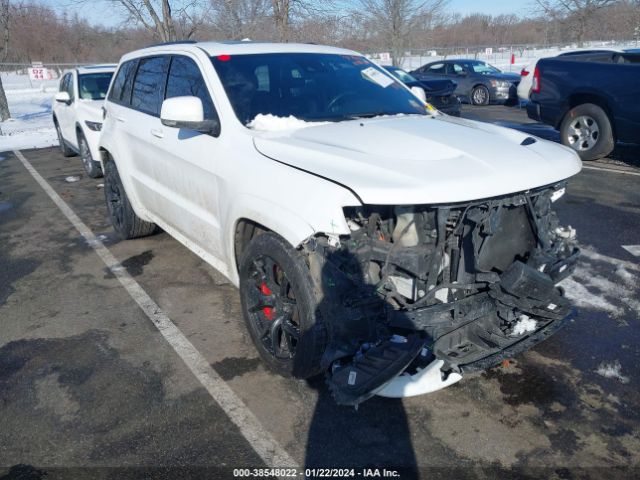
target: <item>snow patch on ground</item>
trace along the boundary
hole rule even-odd
[[[12,73],[7,75],[1,75],[12,119],[0,123],[0,151],[20,149],[48,147],[58,145],[57,135],[52,120],[52,99],[56,89],[55,85],[58,80],[41,83],[35,82],[31,84],[27,76]]]
[[[618,266],[618,267],[615,272],[623,281],[631,286],[635,284],[636,280],[635,281],[635,276],[627,270],[622,266]]]
[[[252,121],[247,124],[248,127],[259,131],[271,131],[269,132],[291,130],[315,126],[326,124],[328,122],[308,122],[297,118],[293,116],[284,117],[280,117],[269,114],[258,114]]]
[[[614,305],[602,296],[593,294],[581,283],[570,277],[562,281],[560,285],[565,288],[566,297],[570,299],[576,306],[583,308],[591,308],[604,311],[614,316],[620,316],[624,313],[622,309]]]
[[[616,283],[596,274],[591,270],[582,265],[577,267],[573,275],[559,283],[565,288],[566,295],[576,306],[584,308],[590,308],[607,312],[613,317],[621,317],[624,313],[624,305],[639,315],[638,302],[633,301],[634,293],[632,288],[637,282],[635,275],[620,267],[615,271],[619,275],[625,275],[628,279],[623,283]]]
[[[536,331],[535,330],[537,326],[537,321],[523,314],[518,321],[514,326],[512,332],[512,336],[520,336],[528,332]]]
[[[629,377],[622,375],[622,368],[620,362],[616,360],[610,363],[604,362],[599,365],[596,371],[598,374],[606,378],[613,378],[625,384],[629,382]]]

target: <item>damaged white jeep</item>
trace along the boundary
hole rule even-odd
[[[556,283],[571,273],[578,255],[574,230],[560,226],[551,206],[563,195],[566,179],[580,171],[581,163],[573,150],[508,129],[445,116],[426,105],[400,82],[356,52],[322,46],[239,42],[163,44],[125,55],[109,90],[100,144],[107,206],[115,229],[124,239],[150,234],[159,226],[228,277],[239,289],[246,325],[263,360],[278,373],[303,378],[324,372],[337,403],[355,405],[374,395],[409,396],[434,391],[458,381],[464,373],[489,367],[538,343],[558,329],[571,316],[571,307]]]

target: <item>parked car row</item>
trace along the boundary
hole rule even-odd
[[[445,115],[424,104],[402,81],[402,73],[391,68],[393,75],[355,52],[338,48],[297,44],[185,42],[153,46],[123,56],[102,105],[103,115],[97,149],[92,154],[104,173],[105,201],[115,231],[125,240],[151,234],[159,226],[227,277],[238,288],[247,329],[264,363],[282,375],[304,378],[323,373],[337,403],[355,405],[374,395],[403,397],[435,391],[459,381],[464,373],[486,368],[535,345],[562,326],[571,315],[571,306],[556,283],[570,274],[578,256],[574,229],[561,227],[552,207],[565,191],[566,179],[580,171],[581,162],[573,150],[509,129]],[[62,83],[57,101],[68,108],[71,80],[87,73],[79,70]],[[71,123],[61,131],[63,153],[74,130]]]
[[[409,72],[420,81],[426,81],[436,78],[445,78],[453,80],[456,84],[455,94],[467,100],[473,105],[483,106],[491,104],[517,103],[517,88],[520,81],[520,75],[501,71],[497,68],[485,62],[478,60],[455,59],[451,60],[444,60],[428,63],[417,69]]]

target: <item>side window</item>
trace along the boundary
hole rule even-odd
[[[67,87],[67,83],[70,73],[69,75],[68,73],[62,76],[59,86],[59,92],[66,91]]]
[[[181,96],[196,96],[202,101],[204,114],[204,119],[216,119],[217,115],[206,84],[199,68],[192,59],[185,56],[173,56],[172,59],[167,82],[165,99]]]
[[[72,102],[73,102],[75,98],[74,91],[74,75],[71,73],[69,73],[66,85],[66,91],[67,91]]]
[[[428,71],[429,73],[440,74],[445,74],[445,64],[443,63],[438,63],[432,65],[428,67]]]
[[[447,74],[452,75],[457,75],[464,71],[463,67],[459,64],[456,64],[452,63],[447,65]]]
[[[164,95],[164,90],[169,56],[159,56],[140,59],[133,87],[131,102],[131,107],[145,113],[159,117],[162,102]]]
[[[122,64],[113,82],[113,86],[109,95],[109,100],[128,106],[130,102],[133,80],[133,76],[135,72],[135,68],[137,64],[137,60],[131,60]]]

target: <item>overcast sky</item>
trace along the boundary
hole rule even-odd
[[[490,14],[512,14],[522,15],[526,14],[529,9],[531,4],[531,0],[450,0],[450,10],[459,12],[465,14],[479,12]],[[77,11],[83,17],[93,24],[102,24],[108,26],[113,26],[119,23],[123,19],[114,12],[107,14],[98,7],[104,7],[103,2],[97,1],[87,2],[80,8],[74,0],[40,0],[41,3],[51,6],[60,13],[66,10],[69,14]]]

